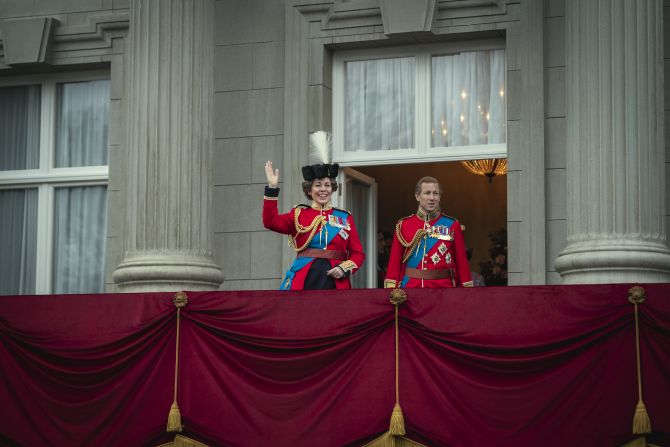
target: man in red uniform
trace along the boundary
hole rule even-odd
[[[454,219],[441,213],[439,205],[442,190],[439,183],[434,177],[424,177],[417,182],[415,196],[418,203],[418,209],[416,213],[401,219],[397,222],[391,249],[388,268],[384,284],[385,288],[415,288],[472,287],[472,280],[460,223]]]

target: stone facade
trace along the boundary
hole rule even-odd
[[[300,166],[306,162],[306,140],[308,132],[332,127],[332,57],[337,50],[485,39],[503,39],[507,56],[508,137],[507,216],[510,284],[555,284],[563,281],[554,263],[568,245],[568,236],[576,234],[570,221],[580,217],[568,187],[575,177],[569,162],[569,133],[566,34],[572,4],[589,4],[596,0],[527,1],[523,0],[460,1],[440,0],[417,2],[425,7],[424,13],[404,22],[391,9],[399,2],[387,0],[325,1],[275,0],[229,0],[213,2],[213,110],[211,118],[211,201],[210,230],[204,222],[188,224],[192,234],[211,232],[204,240],[211,248],[214,269],[220,267],[224,277],[221,289],[276,288],[291,255],[283,239],[264,230],[260,218],[260,200],[265,181],[262,163],[270,158],[281,168],[282,210],[301,200],[298,183]],[[126,257],[128,235],[134,222],[128,217],[129,169],[128,129],[130,60],[129,33],[133,0],[0,0],[0,80],[61,70],[108,69],[111,86],[109,157],[107,276],[108,292],[119,290],[112,276]],[[644,185],[654,197],[641,196],[645,210],[658,211],[654,222],[655,240],[665,247],[670,211],[670,154],[667,142],[661,138],[649,144],[666,146],[654,163],[666,167]],[[48,32],[33,39],[32,61],[18,60],[8,45],[22,39],[21,33],[36,29],[35,19],[50,19]],[[665,20],[654,38],[660,49],[670,32]],[[157,33],[168,24],[160,17],[157,29],[144,27],[139,31]],[[195,202],[208,203],[194,187],[189,193]],[[626,163],[615,166],[614,176],[626,176]],[[670,2],[655,1],[657,8],[669,13]],[[32,28],[11,25],[32,20]],[[644,280],[631,274],[622,281]],[[667,271],[656,280],[670,281]],[[663,110],[669,109],[666,92]],[[631,206],[623,212],[637,212]],[[183,68],[202,68],[185,64]]]

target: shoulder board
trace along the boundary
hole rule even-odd
[[[311,206],[304,204],[298,204],[293,207],[295,208],[311,208]]]
[[[351,212],[347,210],[342,209],[334,207],[333,206],[333,210],[335,210],[343,212],[349,215],[351,215]]]
[[[402,221],[409,218],[413,217],[416,214],[410,214],[410,215],[400,218],[398,222]]]
[[[450,219],[454,221],[455,222],[460,222],[454,217],[450,216],[443,213],[441,213],[441,215]]]

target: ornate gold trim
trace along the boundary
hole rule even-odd
[[[439,216],[441,214],[441,210],[439,206],[432,212],[428,213],[424,212],[421,208],[418,208],[416,214],[420,219],[425,221],[428,220],[432,220]]]
[[[264,195],[264,200],[271,200],[278,201],[278,197],[269,197]]]
[[[395,280],[389,279],[385,279],[384,282],[384,288],[396,288],[397,286],[397,281]]]
[[[324,206],[323,207],[315,201],[313,199],[310,205],[312,207],[311,208],[317,211],[327,211],[333,208],[331,202],[329,202]]]
[[[294,223],[297,234],[310,233],[305,243],[301,246],[297,248],[296,238],[291,235],[288,236],[289,244],[296,252],[304,250],[313,239],[319,227],[319,225],[325,223],[326,219],[325,215],[317,215],[308,226],[304,226],[299,223],[299,216],[302,208],[295,208],[294,219]]]
[[[401,244],[405,249],[403,256],[402,263],[407,262],[412,252],[418,245],[421,239],[426,235],[426,231],[422,229],[417,230],[413,237],[411,241],[406,241],[402,235],[401,230],[402,223],[402,219],[397,222],[396,227],[396,235],[398,239]]]
[[[357,264],[354,261],[350,260],[346,260],[337,265],[346,273],[358,268]]]

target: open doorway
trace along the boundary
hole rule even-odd
[[[436,162],[430,163],[354,167],[355,170],[376,181],[376,229],[392,235],[397,219],[415,213],[417,204],[414,195],[414,188],[418,179],[424,176],[432,176],[439,180],[443,188],[441,206],[443,213],[455,218],[465,227],[464,236],[467,247],[473,251],[469,263],[472,271],[482,274],[488,285],[506,285],[507,246],[506,241],[506,229],[507,189],[506,176],[496,176],[490,181],[485,177],[471,174],[458,162]],[[386,268],[382,251],[378,251],[376,256],[368,256],[368,261],[377,263],[376,258],[380,259],[380,267],[382,271]]]

